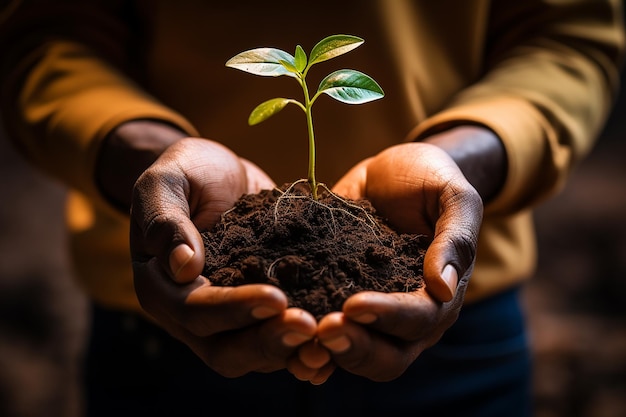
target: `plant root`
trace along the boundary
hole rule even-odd
[[[304,183],[308,183],[307,179],[301,179],[290,184],[284,191],[277,188],[275,189],[280,193],[280,197],[275,202],[273,211],[274,215],[274,224],[278,223],[281,216],[280,210],[282,206],[286,205],[285,210],[288,212],[295,207],[287,202],[290,200],[305,200],[310,203],[318,206],[328,211],[330,215],[330,229],[334,235],[337,230],[337,222],[335,218],[335,214],[340,214],[345,215],[359,222],[370,231],[373,236],[382,244],[382,242],[379,238],[381,231],[378,223],[368,212],[365,208],[333,192],[323,183],[318,183],[318,187],[323,189],[323,196],[340,203],[343,207],[334,207],[329,204],[322,202],[322,198],[314,199],[312,194],[297,194],[295,190],[297,186]]]

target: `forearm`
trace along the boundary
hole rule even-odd
[[[124,212],[128,212],[130,205],[134,183],[144,170],[151,165],[166,148],[180,139],[189,135],[173,126],[163,122],[150,120],[134,120],[122,124],[112,131],[103,141],[101,145],[96,166],[95,179],[103,195],[110,203]]]
[[[446,151],[458,165],[468,181],[478,192],[485,203],[491,200],[500,190],[504,184],[507,172],[507,159],[505,149],[501,141],[495,133],[488,129],[480,126],[458,126],[422,139],[422,141],[436,145]]]

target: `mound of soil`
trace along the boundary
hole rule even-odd
[[[206,251],[206,264],[203,273],[217,286],[235,286],[252,283],[265,283],[280,287],[287,295],[290,306],[300,307],[310,312],[318,319],[332,311],[340,311],[345,300],[355,293],[367,290],[383,292],[399,292],[414,291],[423,285],[422,270],[423,256],[428,243],[423,236],[396,233],[376,212],[367,200],[347,201],[325,190],[321,192],[318,200],[313,200],[307,183],[284,184],[281,188],[242,196],[233,208],[224,214],[213,230],[202,233]]]

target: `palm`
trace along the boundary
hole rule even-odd
[[[386,217],[394,228],[399,232],[422,234],[434,239],[426,255],[424,266],[424,277],[435,297],[441,301],[447,301],[452,295],[441,281],[441,273],[446,265],[452,264],[462,276],[473,265],[478,232],[482,219],[482,203],[477,193],[467,181],[453,160],[441,149],[433,145],[421,143],[406,143],[389,148],[377,155],[363,161],[347,173],[335,186],[334,191],[349,198],[368,198],[382,216]]]

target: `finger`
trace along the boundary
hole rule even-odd
[[[255,338],[260,325],[246,327],[242,331],[222,333],[211,337],[201,337],[193,334],[178,325],[172,329],[167,329],[171,335],[185,343],[208,367],[224,377],[231,378],[239,377],[252,372],[262,372],[267,373],[286,368],[287,358],[294,357],[295,348],[290,348],[288,353],[269,355],[261,354],[267,350],[258,348],[261,344]],[[310,374],[315,377],[315,371]]]
[[[369,159],[368,159],[361,162],[348,171],[335,185],[333,188],[333,192],[348,199],[357,200],[365,196],[365,187],[367,175],[367,164],[369,163]]]
[[[260,284],[254,284],[235,287],[220,287],[205,283],[190,291],[184,300],[184,308],[177,313],[181,323],[194,330],[195,335],[209,335],[227,330],[240,328],[265,319],[281,314],[287,307],[287,300],[285,294],[275,286]]]
[[[315,339],[301,346],[298,351],[298,356],[301,362],[310,369],[320,369],[328,363],[330,362],[330,354],[327,349],[320,345],[319,341]]]
[[[328,350],[321,345],[317,339],[312,339],[298,348],[297,354],[290,358],[288,362],[287,369],[298,379],[304,381],[309,381],[313,379],[320,379],[319,371],[326,366],[330,363],[330,354]]]
[[[320,369],[318,369],[316,375],[311,378],[309,378],[309,382],[314,385],[320,385],[326,382],[334,372],[336,368],[336,366],[333,362],[329,362],[329,363],[325,365]]]
[[[165,272],[156,259],[152,259],[147,263],[134,265],[134,284],[136,293],[143,309],[160,322],[174,323],[187,329],[192,333],[199,336],[207,336],[220,332],[240,328],[279,314],[287,308],[287,297],[281,290],[272,286],[259,284],[236,287],[224,287],[212,286],[205,277],[199,276],[192,283],[181,285],[169,280]]]
[[[333,361],[340,367],[351,373],[369,378],[375,381],[388,381],[396,378],[403,373],[414,360],[416,356],[416,351],[412,349],[407,349],[405,343],[394,343],[390,338],[375,332],[369,331],[364,327],[348,319],[341,313],[332,313],[321,319],[318,328],[318,336],[320,343],[332,352]]]
[[[414,341],[430,336],[432,329],[436,327],[441,313],[441,305],[433,300],[424,289],[409,293],[385,293],[369,291],[358,293],[347,299],[343,307],[343,312],[346,318],[380,332],[405,341]]]
[[[332,374],[336,368],[335,364],[331,362],[327,363],[320,368],[310,368],[303,363],[297,355],[290,358],[287,363],[287,370],[299,380],[304,381],[308,381],[315,385],[319,385],[325,382]]]
[[[243,158],[240,158],[241,163],[244,165],[246,171],[247,181],[247,193],[256,193],[262,190],[267,189],[273,189],[276,185],[274,181],[262,170],[255,164],[248,160]]]
[[[310,368],[303,363],[297,355],[296,355],[288,359],[286,369],[297,379],[301,381],[308,381],[316,377],[319,370],[316,368]]]
[[[243,328],[239,331],[218,333],[213,339],[210,351],[202,355],[212,368],[220,368],[222,373],[228,372],[232,375],[252,370],[260,372],[272,372],[287,367],[288,359],[294,356],[299,345],[311,341],[315,337],[317,324],[312,314],[300,309],[293,308],[284,311],[279,315],[261,323]]]

